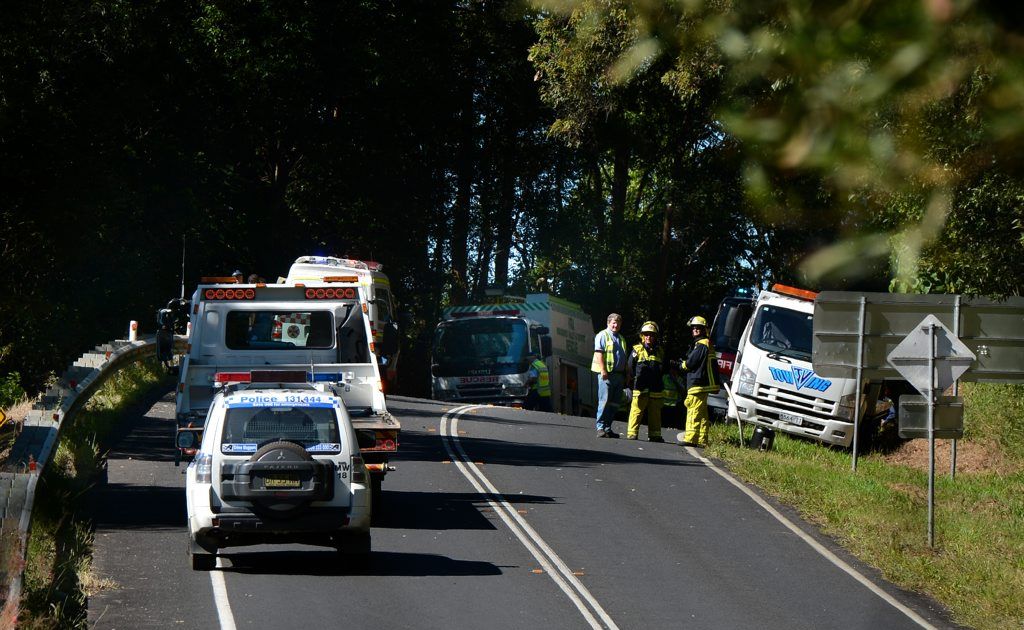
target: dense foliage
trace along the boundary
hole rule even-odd
[[[155,311],[181,292],[183,248],[186,295],[202,275],[224,275],[236,268],[274,280],[296,256],[321,252],[383,261],[415,323],[407,332],[409,392],[423,393],[424,343],[442,305],[476,299],[489,284],[517,294],[543,289],[582,303],[598,324],[611,309],[627,314],[627,328],[653,316],[672,335],[693,312],[707,314],[730,289],[780,280],[830,287],[895,288],[1018,293],[1021,264],[1020,108],[1022,95],[1019,25],[998,3],[900,2],[815,5],[789,0],[738,7],[725,0],[680,2],[595,0],[529,7],[510,2],[207,0],[79,0],[62,3],[15,3],[0,24],[0,375],[17,369],[30,390],[89,345],[124,333],[130,318],[152,331]]]

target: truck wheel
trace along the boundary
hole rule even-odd
[[[874,449],[876,438],[880,425],[881,416],[876,416],[871,418],[862,418],[859,424],[858,439],[858,451],[861,453],[868,453]]]

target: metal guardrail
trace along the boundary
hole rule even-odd
[[[0,620],[13,618],[13,607],[17,606],[21,597],[22,579],[27,539],[38,479],[51,459],[62,427],[66,425],[106,380],[123,366],[156,355],[155,337],[146,337],[135,341],[117,340],[98,346],[75,361],[55,384],[47,389],[29,412],[11,451],[5,471],[0,471],[0,515],[7,524],[17,518],[18,549],[14,550],[18,560],[12,564],[18,567],[16,574],[7,574],[7,567],[0,567],[0,585],[7,585],[6,589],[0,587],[0,595],[3,599]],[[175,337],[175,353],[184,352],[186,337]]]

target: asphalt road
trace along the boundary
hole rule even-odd
[[[139,418],[110,455],[108,483],[95,491],[95,569],[116,585],[89,598],[89,625],[96,628],[272,628],[321,623],[324,627],[437,628],[888,628],[952,627],[933,602],[890,586],[787,509],[761,497],[694,451],[669,444],[595,438],[590,419],[488,407],[462,407],[406,398],[389,398],[389,407],[404,424],[398,467],[385,481],[383,522],[373,530],[373,562],[365,572],[346,567],[331,550],[296,545],[226,549],[212,573],[191,571],[186,554],[184,469],[173,466],[173,398],[170,394]]]

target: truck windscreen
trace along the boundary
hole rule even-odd
[[[437,329],[434,341],[433,358],[436,376],[496,375],[518,373],[528,370],[528,329],[525,321],[509,318],[503,319],[469,319],[447,322]]]
[[[246,311],[230,311],[226,318],[226,336],[225,341],[228,348],[235,350],[257,349],[262,350],[293,350],[297,348],[331,348],[334,344],[334,332],[331,313],[327,311]]]
[[[751,334],[751,342],[757,347],[765,351],[810,362],[812,354],[812,314],[765,304],[758,311]]]

